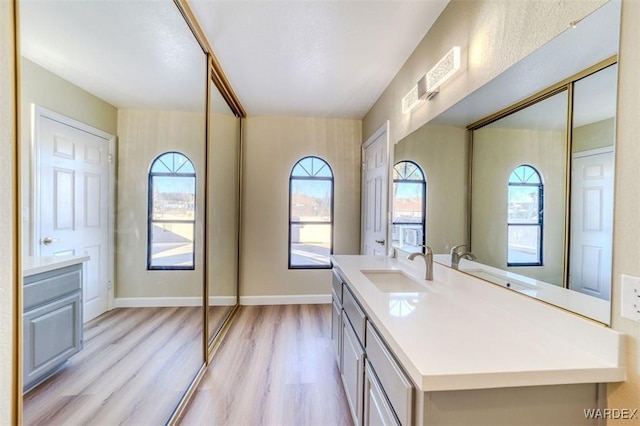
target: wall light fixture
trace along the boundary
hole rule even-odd
[[[451,49],[437,64],[422,77],[402,99],[402,112],[405,114],[412,111],[426,100],[432,99],[439,91],[440,86],[444,83],[461,68],[460,51],[460,47],[455,46]]]
[[[426,74],[427,85],[426,88],[429,99],[438,92],[440,86],[456,73],[461,68],[460,51],[460,47],[455,46]]]

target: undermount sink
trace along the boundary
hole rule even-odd
[[[424,292],[426,291],[426,287],[398,270],[377,270],[367,271],[363,270],[361,271],[380,291],[387,293],[409,293]]]

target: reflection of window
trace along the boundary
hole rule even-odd
[[[392,229],[392,242],[394,247],[398,247],[404,250],[414,252],[418,251],[422,252],[425,239],[426,183],[424,174],[416,163],[409,161],[401,161],[394,166],[393,175],[393,206]]]
[[[527,165],[520,165],[510,175],[508,185],[508,239],[507,266],[542,266],[543,216],[543,185],[540,175],[536,169]]]
[[[331,268],[330,256],[332,252],[333,234],[333,174],[329,165],[323,160],[317,157],[310,156],[302,159],[294,165],[290,177],[289,198],[290,202],[289,217],[289,268]]]
[[[195,200],[195,182],[196,178],[194,166],[188,158],[178,152],[168,152],[157,157],[152,163],[149,175],[148,216],[148,237],[147,270],[194,270]]]

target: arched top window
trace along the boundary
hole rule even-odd
[[[422,170],[415,162],[411,161],[402,161],[395,164],[393,172],[393,177],[394,181],[417,181],[424,182],[425,180],[424,174]]]
[[[412,161],[402,161],[395,164],[393,171],[393,205],[392,228],[392,245],[405,251],[414,252],[423,252],[426,239],[426,182],[425,175],[419,165]]]
[[[193,270],[195,263],[194,238],[195,234],[195,205],[196,175],[193,163],[183,154],[176,152],[167,152],[159,156],[152,162],[148,179],[149,190],[148,197],[148,237],[147,270]]]
[[[543,209],[544,189],[540,173],[533,167],[529,165],[520,165],[513,170],[509,177],[508,186],[508,226],[507,266],[541,266],[543,262]]]
[[[333,246],[333,207],[334,179],[332,170],[328,163],[319,157],[309,156],[298,161],[293,167],[290,175],[289,186],[289,269],[318,268],[331,268],[330,258]]]

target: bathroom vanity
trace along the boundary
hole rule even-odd
[[[23,360],[23,390],[28,391],[54,373],[72,356],[81,350],[83,341],[82,334],[83,327],[82,314],[82,288],[83,262],[89,260],[88,256],[34,257],[26,258],[23,264],[23,299],[24,303],[23,326],[24,355]]]
[[[585,414],[585,410],[606,407],[606,383],[625,381],[623,335],[601,324],[445,266],[433,264],[434,281],[424,281],[424,263],[384,257],[333,255],[333,304],[332,335],[344,387],[355,424],[446,425],[489,424],[493,425],[594,424]]]

